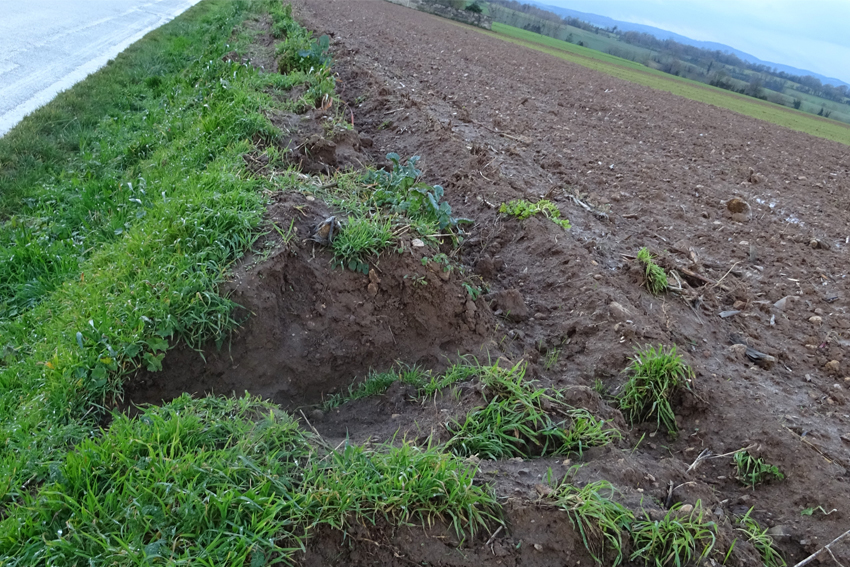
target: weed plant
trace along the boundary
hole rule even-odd
[[[631,562],[640,559],[648,565],[663,567],[670,565],[681,567],[698,564],[710,554],[716,542],[716,523],[705,520],[701,502],[697,501],[693,509],[687,514],[680,511],[681,504],[674,505],[661,520],[652,520],[647,513],[645,519],[636,521],[632,527],[632,535],[633,551],[630,557]]]
[[[733,459],[736,469],[737,477],[740,482],[745,485],[755,489],[756,484],[760,484],[774,480],[783,480],[784,476],[777,466],[767,463],[761,458],[757,458],[751,455],[746,451],[742,451],[734,454]]]
[[[602,480],[591,483],[579,488],[570,484],[565,478],[555,489],[550,496],[560,508],[567,512],[574,528],[578,530],[586,548],[597,562],[602,564],[605,557],[614,554],[614,559],[610,564],[615,567],[622,562],[634,516],[630,510],[614,500],[616,490],[608,481]]]
[[[781,553],[775,546],[773,538],[767,534],[767,528],[762,528],[758,522],[750,516],[754,508],[750,508],[744,515],[736,519],[736,530],[742,533],[746,538],[757,550],[762,560],[764,567],[786,567],[786,562]]]
[[[565,403],[559,393],[549,393],[545,388],[536,388],[524,380],[525,365],[519,364],[510,369],[504,369],[496,365],[480,368],[479,377],[487,389],[486,394],[489,398],[485,406],[470,412],[462,422],[453,422],[448,427],[452,437],[446,446],[459,455],[476,455],[495,460],[516,457],[526,458],[549,455],[565,455],[575,452],[581,454],[585,448],[605,445],[619,438],[619,432],[583,409],[574,408]]]
[[[675,436],[678,431],[675,415],[670,400],[674,393],[682,387],[690,389],[693,372],[690,367],[683,363],[674,345],[667,350],[661,344],[657,348],[650,346],[638,351],[625,371],[629,377],[617,399],[621,410],[632,425],[655,419],[659,428],[663,425],[671,436]]]
[[[568,231],[571,227],[570,222],[566,219],[562,219],[560,210],[552,202],[542,199],[535,203],[524,200],[514,200],[502,204],[499,209],[500,213],[515,217],[520,220],[524,220],[534,215],[541,214],[556,224]]]
[[[668,286],[667,276],[663,269],[655,263],[651,254],[647,248],[642,248],[637,255],[638,261],[643,268],[646,285],[650,292],[657,295],[667,290]]]

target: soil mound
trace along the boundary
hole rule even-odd
[[[439,369],[459,354],[477,351],[494,325],[494,318],[483,299],[472,301],[455,273],[423,267],[422,259],[429,249],[413,247],[411,237],[402,237],[397,248],[384,254],[367,275],[333,266],[331,252],[308,238],[315,226],[332,214],[324,204],[297,193],[278,194],[268,212],[269,226],[292,227],[294,235],[287,246],[272,227],[268,236],[275,249],[266,259],[256,254],[247,256],[235,270],[234,278],[226,287],[240,307],[245,324],[220,351],[211,346],[200,353],[181,347],[168,354],[159,373],[142,372],[126,385],[126,399],[132,403],[157,403],[177,397],[184,392],[225,394],[249,391],[287,407],[320,402],[324,395],[349,386],[358,376],[363,377],[372,369],[386,369],[398,361]]]

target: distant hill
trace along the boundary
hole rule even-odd
[[[810,75],[818,79],[824,84],[835,86],[850,85],[840,80],[822,75],[814,72],[776,63],[761,60],[754,56],[726,45],[714,42],[698,41],[679,34],[651,26],[620,21],[609,17],[554,6],[533,0],[520,0],[550,11],[562,17],[572,17],[602,28],[610,28],[617,26],[619,30],[650,34],[661,40],[671,39],[680,43],[714,51],[717,50],[735,55],[744,61],[752,63],[766,65],[790,74],[802,76]]]

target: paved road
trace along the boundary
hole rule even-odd
[[[200,0],[0,0],[0,137],[29,113],[51,100],[54,96],[103,66],[109,60],[150,31],[162,25]]]

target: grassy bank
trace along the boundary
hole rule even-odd
[[[477,29],[475,30],[519,45],[547,53],[560,58],[609,75],[690,99],[728,109],[761,120],[844,144],[850,145],[850,126],[773,104],[653,70],[632,61],[502,24],[494,23],[492,32]]]

